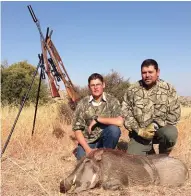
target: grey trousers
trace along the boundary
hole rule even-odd
[[[130,132],[129,136],[130,138],[130,142],[128,143],[128,147],[127,152],[130,154],[135,154],[144,155],[151,154],[155,153],[153,148],[153,144],[159,144],[159,153],[164,153],[169,154],[172,149],[172,148],[176,143],[178,135],[178,131],[176,127],[172,125],[167,125],[163,127],[159,129],[158,129],[153,139],[154,140],[148,140],[144,139],[137,135],[137,133],[133,131],[134,132]]]

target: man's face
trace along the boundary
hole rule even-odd
[[[141,72],[142,78],[142,79],[147,86],[151,86],[156,83],[157,80],[159,76],[160,72],[159,68],[157,72],[153,65],[151,65],[147,67],[146,66],[142,68]]]
[[[98,97],[102,96],[105,86],[105,83],[103,83],[98,79],[94,79],[96,80],[91,80],[89,86],[89,88],[93,97],[96,98],[100,98]]]

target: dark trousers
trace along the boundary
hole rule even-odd
[[[148,140],[144,139],[139,136],[138,136],[136,132],[131,132],[129,136],[130,136],[130,141],[128,144],[128,148],[127,152],[130,154],[135,154],[144,155],[149,154],[153,152],[154,154],[153,144],[159,144],[159,153],[166,153],[168,154],[172,149],[172,148],[176,143],[178,135],[178,131],[176,127],[172,125],[167,125],[163,127],[159,129],[158,129],[153,139],[154,140]]]
[[[97,141],[94,143],[90,143],[88,144],[92,149],[97,148],[110,148],[114,149],[116,146],[118,142],[119,138],[121,134],[121,132],[120,128],[114,125],[110,125],[103,129],[101,136],[98,141]],[[78,160],[85,156],[85,152],[82,146],[80,145],[78,145],[76,153],[76,157]]]

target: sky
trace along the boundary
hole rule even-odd
[[[135,82],[141,78],[140,66],[144,60],[150,58],[155,59],[158,63],[161,71],[160,78],[172,84],[176,89],[179,95],[186,96],[191,96],[191,2],[166,2],[162,1],[156,2],[146,1],[148,2],[110,1],[105,2],[97,1],[87,1],[83,2],[65,1],[51,2],[41,1],[26,2],[1,2],[1,62],[6,60],[9,65],[21,61],[26,60],[35,67],[38,63],[38,54],[41,53],[40,37],[39,32],[28,10],[27,5],[31,5],[37,18],[40,22],[41,28],[45,36],[47,27],[53,30],[52,39],[61,57],[67,71],[72,81],[75,85],[86,86],[88,77],[93,73],[97,72],[101,74],[110,74],[112,70],[116,71],[125,79],[130,79],[130,82]],[[65,86],[60,82],[61,88]]]

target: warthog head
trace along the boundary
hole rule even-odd
[[[101,151],[96,152],[95,150],[95,153],[91,153],[90,155],[85,157],[80,160],[75,169],[66,179],[61,181],[60,186],[60,192],[64,193],[71,189],[72,189],[73,192],[79,192],[81,191],[90,189],[96,187],[94,186],[98,186],[100,177],[100,166],[99,162],[101,159],[101,155],[103,152],[104,151],[99,152]]]

